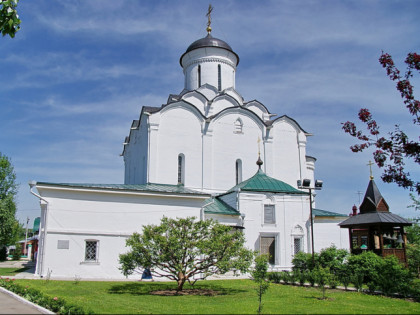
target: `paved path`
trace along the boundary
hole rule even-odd
[[[45,312],[42,312],[34,306],[23,301],[7,293],[6,293],[2,290],[0,290],[0,314],[45,314]]]
[[[41,308],[22,298],[13,293],[6,290],[0,287],[0,314],[54,314],[42,308]],[[35,265],[33,262],[25,261],[8,261],[0,262],[0,268],[25,268],[23,267],[30,268],[25,271],[14,276],[10,276],[9,278],[34,278],[34,271]]]

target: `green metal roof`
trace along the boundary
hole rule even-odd
[[[216,197],[217,198],[210,198],[204,201],[205,206],[204,208],[204,212],[208,214],[214,214],[235,215],[240,215],[240,213],[235,209]]]
[[[32,228],[33,233],[37,232],[39,231],[40,221],[40,217],[36,217],[34,220],[33,229]]]
[[[329,211],[318,209],[313,209],[313,215],[317,216],[330,217],[348,217],[348,215],[337,213]]]
[[[260,169],[259,169],[255,175],[247,180],[240,183],[231,189],[230,188],[229,192],[238,190],[239,189],[243,191],[269,192],[277,193],[300,194],[308,194],[307,192],[301,191],[282,181],[273,178],[268,176]]]
[[[37,185],[48,185],[68,187],[75,188],[86,188],[101,189],[114,190],[137,191],[159,192],[168,193],[190,194],[201,195],[209,195],[209,194],[196,191],[186,188],[182,185],[155,184],[153,183],[135,185],[121,184],[100,184],[78,183],[59,183],[41,182],[37,182]]]

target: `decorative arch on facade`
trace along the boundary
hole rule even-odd
[[[298,224],[296,224],[292,229],[291,235],[292,241],[291,240],[292,247],[292,251],[293,255],[295,255],[300,252],[304,251],[304,230],[302,226]]]
[[[311,135],[311,134],[305,131],[295,120],[291,118],[286,115],[284,115],[274,120],[273,121],[272,126],[275,127],[275,125],[279,124],[280,123],[287,123],[295,129],[298,134],[301,132],[302,132],[306,135]]]
[[[249,110],[245,108],[241,107],[231,107],[223,110],[214,116],[209,123],[208,130],[212,130],[214,125],[218,120],[227,115],[236,114],[243,115],[249,118],[253,121],[254,121],[256,126],[260,129],[261,133],[263,132],[265,127],[264,123],[256,114]]]
[[[215,115],[216,115],[224,110],[225,110],[232,107],[239,107],[240,105],[236,99],[231,96],[227,94],[220,94],[214,98],[209,106],[209,110]]]
[[[263,115],[270,115],[270,113],[267,108],[263,104],[256,100],[255,100],[248,102],[243,105],[246,108],[252,111],[259,116],[260,116],[259,112],[261,112],[262,113],[261,118],[263,118]],[[253,109],[254,106],[257,109]]]
[[[183,109],[191,113],[196,117],[199,124],[201,125],[202,123],[205,119],[205,117],[201,111],[195,106],[194,105],[183,100],[178,102],[169,104],[162,108],[161,112],[160,113],[162,117],[166,114],[172,110],[177,109]]]

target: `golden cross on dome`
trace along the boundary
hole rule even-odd
[[[209,3],[208,11],[206,15],[208,18],[207,26],[207,30],[208,34],[210,34],[212,29],[211,28],[211,13],[213,9],[212,5],[210,4]]]
[[[372,165],[374,165],[374,163],[370,160],[368,164],[367,165],[369,166],[370,170],[370,180],[373,180],[374,178],[372,172]]]
[[[258,145],[258,154],[260,157],[260,146],[261,140],[259,136],[257,141]]]

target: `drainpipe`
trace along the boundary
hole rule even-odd
[[[200,210],[200,221],[206,220],[205,219],[205,215],[204,211],[205,207],[213,203],[214,203],[214,197],[212,194],[211,199],[211,201],[202,206]]]
[[[42,245],[40,248],[38,245],[38,252],[37,257],[35,274],[39,274],[42,278],[43,273],[43,269],[45,253],[46,235],[47,222],[48,214],[48,208],[49,202],[38,194],[33,191],[33,188],[37,185],[36,181],[31,181],[28,183],[30,187],[30,193],[32,194],[39,199],[40,199],[40,204],[42,200],[44,203],[45,201],[46,207],[44,211],[44,222],[42,222],[43,220],[41,219],[39,230],[40,232],[40,236],[39,240],[40,242],[42,238]],[[39,253],[39,250],[41,250],[41,253]],[[41,224],[44,223],[44,225]]]

